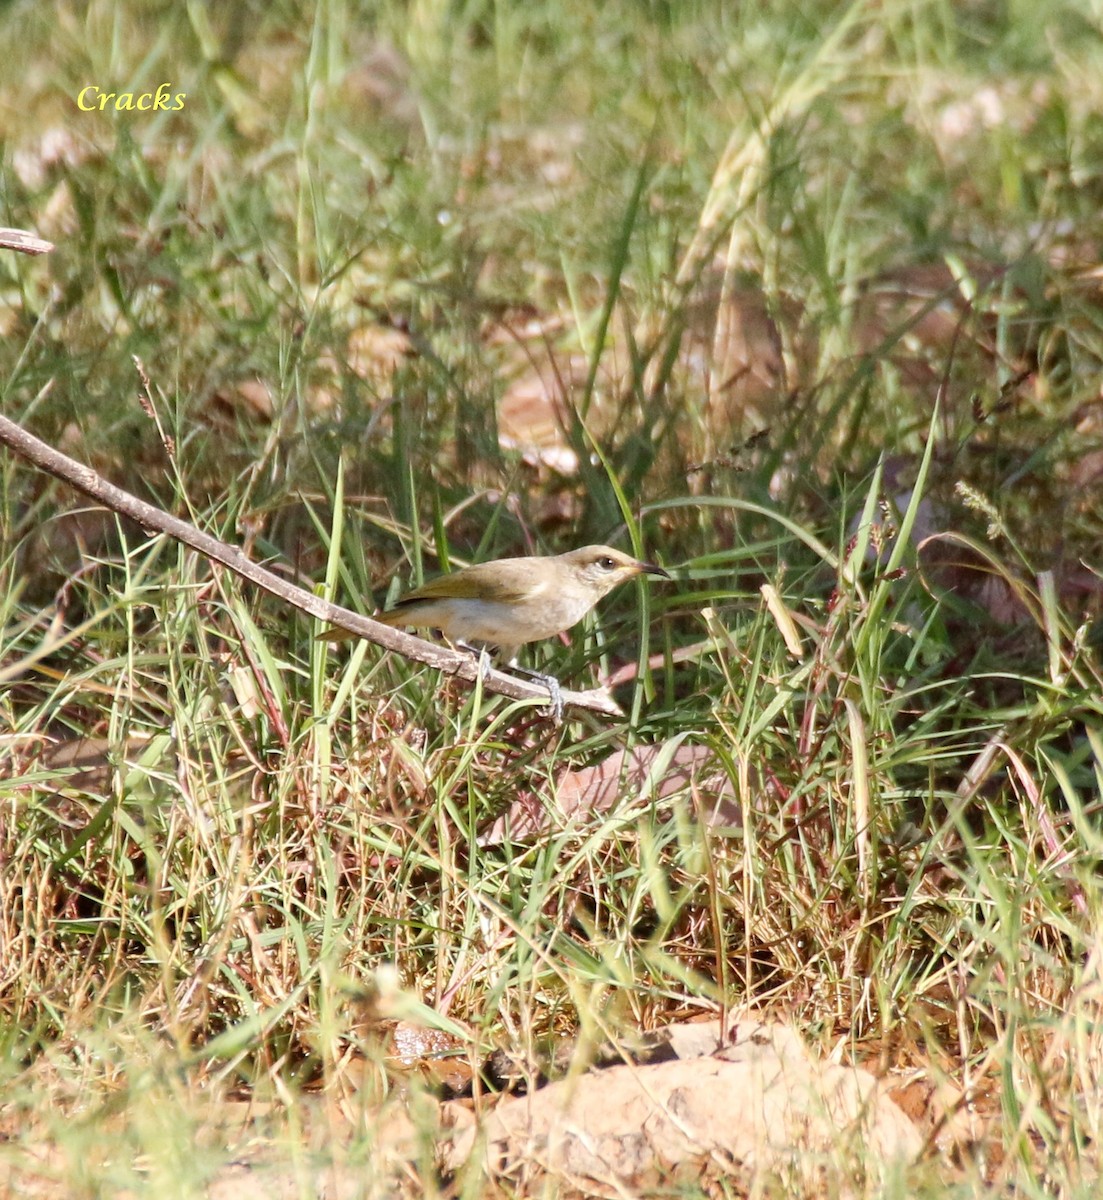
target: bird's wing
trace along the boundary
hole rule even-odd
[[[524,559],[505,559],[488,563],[476,564],[431,581],[400,598],[397,602],[397,607],[421,601],[444,599],[478,599],[508,603],[524,600],[532,591],[531,566],[526,566]]]

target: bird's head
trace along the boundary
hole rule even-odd
[[[594,603],[622,583],[635,576],[644,573],[670,578],[669,574],[661,567],[635,559],[612,547],[601,545],[591,545],[559,556],[559,561],[569,570],[574,586],[591,594]]]

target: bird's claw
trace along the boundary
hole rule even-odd
[[[473,645],[461,640],[454,643],[457,648],[465,651],[473,656],[477,660],[478,680],[483,683],[488,677],[492,666],[491,658],[486,647]]]
[[[553,676],[548,674],[537,674],[533,677],[548,689],[550,701],[549,707],[545,711],[551,718],[556,725],[562,724],[564,713],[564,699],[559,681]]]

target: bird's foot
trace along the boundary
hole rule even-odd
[[[507,664],[510,670],[544,686],[549,692],[549,706],[545,711],[557,725],[562,724],[565,706],[561,685],[556,677],[520,666],[514,658]],[[491,657],[485,646],[475,646],[463,641],[456,641],[455,645],[477,657],[479,677],[481,681],[486,679],[492,666]]]
[[[544,686],[549,691],[550,706],[544,711],[557,725],[562,724],[565,704],[560,683],[555,676],[522,667],[515,663],[510,663],[510,669]]]
[[[478,667],[478,677],[480,681],[485,681],[488,676],[492,666],[491,658],[485,646],[475,646],[463,641],[457,641],[453,644],[458,648],[466,651],[477,659]]]
[[[564,709],[564,700],[561,687],[556,677],[548,674],[540,675],[536,678],[548,688],[550,700],[549,708],[545,710],[556,725],[561,725],[563,721]]]

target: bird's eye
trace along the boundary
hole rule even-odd
[[[614,559],[608,556],[603,556],[598,559],[598,565],[606,570],[613,570],[616,566]]]

